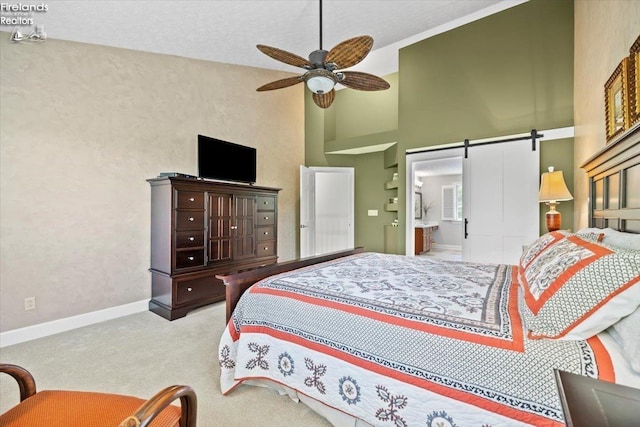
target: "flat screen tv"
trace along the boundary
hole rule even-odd
[[[201,135],[198,135],[198,175],[202,178],[226,181],[248,183],[252,184],[256,182],[256,148],[249,147],[213,138]]]

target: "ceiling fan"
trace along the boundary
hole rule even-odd
[[[320,0],[320,44],[319,49],[309,53],[309,61],[297,55],[277,48],[263,45],[256,45],[260,51],[274,59],[290,65],[303,68],[307,70],[303,75],[277,80],[259,87],[257,91],[268,91],[287,87],[304,82],[313,93],[312,97],[316,105],[322,108],[328,108],[332,103],[335,97],[335,91],[334,86],[338,83],[352,89],[368,91],[375,91],[388,89],[391,85],[383,79],[371,74],[354,71],[338,71],[354,66],[363,60],[370,51],[373,45],[373,38],[367,35],[355,37],[342,42],[337,45],[329,51],[322,50],[322,0]]]

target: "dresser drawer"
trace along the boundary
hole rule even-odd
[[[204,211],[184,211],[176,210],[176,231],[199,230],[204,230]]]
[[[225,290],[223,283],[218,279],[213,276],[202,277],[202,278],[180,281],[176,283],[176,304],[184,304],[199,300],[217,298],[224,298]]]
[[[270,256],[275,255],[275,240],[270,240],[268,241],[264,241],[258,242],[257,247],[257,256],[259,257]]]
[[[194,267],[200,267],[204,265],[204,249],[195,249],[193,250],[186,250],[176,251],[176,269],[180,269]]]
[[[271,240],[275,239],[275,227],[271,226],[268,226],[264,227],[260,227],[256,229],[257,235],[257,240],[260,241]]]
[[[195,230],[193,231],[188,231],[176,232],[175,239],[175,246],[177,249],[195,247],[199,247],[204,246],[204,233],[200,230]]]
[[[275,224],[275,213],[269,212],[258,212],[257,217],[257,224],[258,226],[267,225],[271,225]]]
[[[275,197],[267,196],[258,196],[257,199],[257,210],[260,211],[274,211],[275,209]]]
[[[204,193],[202,192],[193,191],[177,190],[176,193],[176,208],[181,209],[204,209]]]

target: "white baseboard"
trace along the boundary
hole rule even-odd
[[[136,302],[126,304],[92,312],[56,320],[0,333],[0,348],[9,346],[63,332],[101,322],[141,312],[148,310],[148,306],[149,300],[141,300]]]

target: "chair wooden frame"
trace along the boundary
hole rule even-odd
[[[145,402],[135,413],[123,420],[119,427],[142,427],[149,426],[153,419],[176,399],[180,399],[181,407],[181,415],[179,423],[180,427],[196,427],[197,405],[197,400],[195,392],[191,387],[182,385],[173,385],[164,389]],[[20,391],[20,403],[37,393],[35,381],[30,372],[20,366],[9,364],[0,364],[0,373],[5,373],[13,377],[18,384]]]

